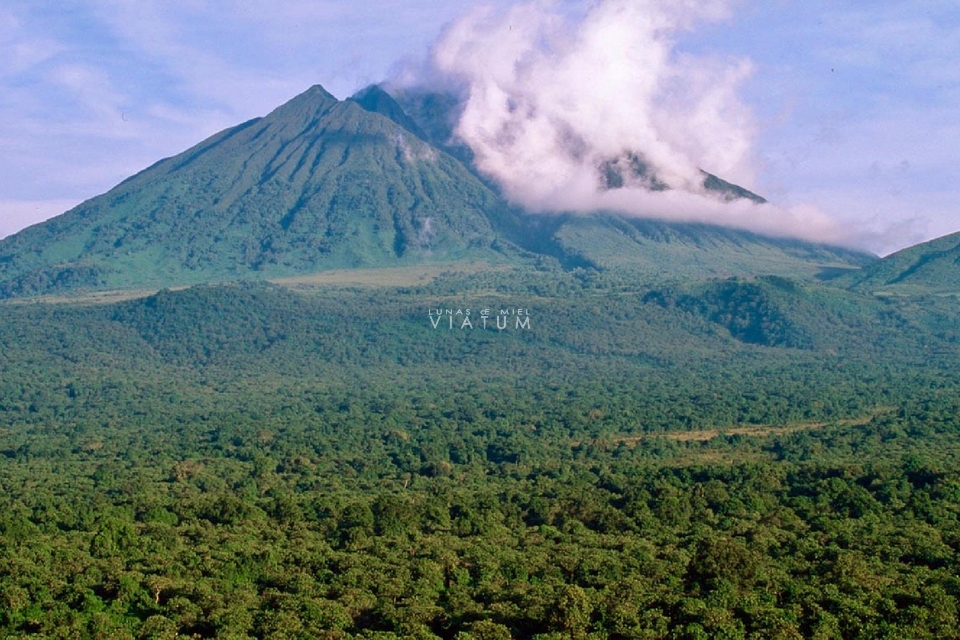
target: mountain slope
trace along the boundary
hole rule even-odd
[[[537,221],[539,236],[551,239],[555,249],[571,261],[600,268],[623,268],[657,279],[720,277],[743,275],[774,275],[812,279],[831,269],[856,269],[877,260],[874,256],[856,251],[794,239],[767,237],[741,230],[693,223],[672,223],[600,213],[588,215],[541,216]]]
[[[461,106],[459,99],[454,94],[413,89],[398,90],[395,97],[390,95],[379,85],[370,85],[351,98],[369,110],[382,114],[424,139],[468,164],[472,162],[473,152],[455,137],[455,129]],[[668,189],[638,151],[624,152],[620,157],[610,158],[597,167],[598,179],[604,189],[614,189],[629,185],[640,186],[656,191]],[[703,188],[726,201],[745,199],[758,203],[767,203],[766,198],[701,169]]]
[[[524,246],[532,250],[553,255],[566,265],[597,268],[628,267],[646,274],[679,277],[699,277],[758,274],[812,277],[830,269],[856,269],[875,260],[871,254],[798,240],[766,237],[751,232],[709,225],[662,222],[601,212],[588,215],[557,214],[531,217]],[[468,163],[473,154],[455,139],[455,126],[460,103],[454,94],[410,89],[398,90],[393,97],[378,85],[371,85],[352,98],[369,110],[379,113]],[[639,153],[624,153],[621,157],[608,160],[598,167],[598,177],[603,188],[614,189],[629,185],[640,186],[656,191],[667,189]],[[744,199],[760,204],[768,202],[763,197],[703,170],[703,188],[725,201]]]
[[[863,291],[938,292],[960,292],[960,232],[904,249],[888,256],[859,272],[849,274],[839,281],[855,289]]]
[[[317,85],[267,115],[224,131],[182,153],[162,161],[63,215],[0,241],[0,298],[103,289],[147,289],[230,280],[276,278],[336,269],[373,268],[456,261],[525,264],[533,253],[556,258],[564,268],[628,268],[640,276],[672,279],[720,276],[783,275],[812,278],[830,267],[848,270],[871,262],[872,256],[795,240],[774,239],[721,227],[632,219],[608,213],[525,216],[509,205],[469,166],[469,155],[450,141],[450,120],[457,105],[442,94],[401,94],[398,100],[376,86],[340,102]],[[655,189],[659,183],[639,155],[629,154],[607,165],[607,189],[638,181]],[[763,198],[705,172],[704,185],[726,200],[746,198],[762,203]]]
[[[420,128],[416,123],[403,109],[395,99],[378,85],[371,85],[347,99],[355,102],[369,112],[378,113],[388,118],[425,141],[431,141],[430,136]]]
[[[500,199],[457,162],[386,118],[368,111],[351,101],[338,101],[317,85],[266,116],[224,131],[181,154],[161,161],[107,192],[44,224],[38,225],[0,242],[0,293],[12,295],[78,287],[110,287],[181,284],[221,279],[304,273],[330,268],[389,265],[436,259],[502,259],[501,250],[492,248],[499,237],[491,220],[510,216]]]

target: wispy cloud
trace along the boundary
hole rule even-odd
[[[0,60],[0,77],[7,78],[14,78],[34,68],[58,54],[63,49],[56,41],[40,36],[32,37],[26,34],[20,20],[11,10],[0,8]]]
[[[696,47],[730,51],[753,59],[756,71],[743,85],[743,96],[757,114],[757,188],[767,197],[789,207],[807,202],[827,212],[845,228],[852,243],[881,253],[960,228],[955,167],[960,166],[960,19],[953,2],[908,3],[883,0],[865,5],[814,0],[800,4],[787,2],[750,3],[723,29],[709,27],[697,34]]]

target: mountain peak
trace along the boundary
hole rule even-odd
[[[102,195],[85,202],[65,214],[0,242],[0,298],[82,288],[165,286],[232,279],[273,277],[316,272],[324,269],[399,265],[420,261],[453,259],[500,260],[504,253],[493,226],[506,206],[463,166],[381,114],[371,113],[352,101],[338,101],[318,84],[264,116],[221,132],[178,155],[159,162]]]
[[[317,84],[266,115],[221,132],[175,156],[160,161],[106,193],[85,202],[65,214],[0,241],[0,298],[89,289],[153,287],[306,274],[328,269],[409,265],[425,261],[464,260],[500,263],[522,261],[531,256],[519,248],[554,257],[567,266],[621,267],[657,275],[676,265],[676,272],[690,273],[689,263],[697,263],[697,274],[790,273],[836,263],[858,266],[862,258],[802,244],[773,241],[725,229],[621,219],[612,215],[523,218],[469,169],[469,149],[448,144],[457,99],[441,93],[395,99],[376,84],[341,102]],[[610,165],[611,188],[618,178],[658,186],[650,169],[637,154]],[[730,198],[760,198],[706,173],[704,186]]]
[[[271,122],[299,123],[303,125],[309,124],[338,104],[339,100],[324,89],[321,85],[317,84],[278,107],[262,119]]]
[[[427,136],[416,123],[404,110],[396,100],[379,85],[373,84],[363,89],[347,99],[356,103],[369,112],[377,113],[386,117],[423,140],[428,140]]]

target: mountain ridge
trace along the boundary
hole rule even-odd
[[[960,231],[900,250],[887,256],[858,272],[847,274],[841,279],[841,283],[855,290],[867,292],[915,293],[932,292],[947,292],[960,293]]]
[[[265,115],[223,130],[181,153],[158,162],[60,216],[0,241],[0,298],[75,291],[176,286],[232,280],[290,277],[334,269],[394,267],[425,262],[475,261],[518,266],[549,258],[568,268],[627,268],[643,274],[700,277],[767,274],[812,277],[824,267],[857,268],[874,259],[866,254],[800,241],[784,241],[728,228],[633,219],[611,213],[526,215],[506,202],[462,157],[455,144],[442,144],[436,139],[454,105],[442,97],[424,97],[416,118],[404,111],[404,103],[375,85],[345,100],[338,100],[317,84]],[[762,201],[761,197],[704,171],[704,178],[724,199],[743,198]],[[632,171],[647,175],[636,162],[627,162],[619,171]]]
[[[317,85],[267,115],[220,132],[180,154],[160,161],[57,218],[0,241],[0,280],[7,281],[7,295],[73,286],[73,280],[93,287],[135,284],[120,273],[155,264],[151,284],[200,282],[212,278],[297,274],[329,268],[390,265],[409,261],[469,257],[496,260],[514,252],[493,228],[495,221],[509,217],[508,208],[461,164],[381,116],[367,112],[351,101],[338,101]],[[8,284],[19,276],[21,283]]]
[[[469,165],[473,159],[473,151],[456,139],[454,122],[461,103],[455,94],[431,91],[402,90],[395,99],[378,83],[366,87],[349,98],[356,101],[367,109],[384,115],[434,145],[441,148]],[[669,189],[638,151],[632,150],[602,162],[597,168],[598,181],[603,189],[614,189],[629,185],[642,187],[654,191],[661,191]],[[765,198],[749,190],[725,180],[701,168],[702,189],[727,202],[739,199],[744,199],[760,204],[768,202]]]

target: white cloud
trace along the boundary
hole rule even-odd
[[[724,224],[772,234],[836,241],[844,237],[839,228],[826,215],[807,205],[784,208],[742,202],[725,204],[703,191],[701,168],[749,186],[753,179],[752,155],[753,115],[739,97],[739,86],[752,70],[748,60],[711,58],[675,50],[676,34],[703,21],[723,19],[729,15],[729,2],[668,2],[664,0],[600,0],[577,20],[557,11],[551,2],[528,2],[500,11],[487,7],[474,10],[448,27],[432,52],[436,71],[464,85],[464,107],[455,133],[474,150],[477,167],[498,182],[509,198],[535,211],[583,211],[607,209],[645,217]],[[639,186],[605,189],[600,168],[605,162],[635,151],[672,190],[656,193]]]

